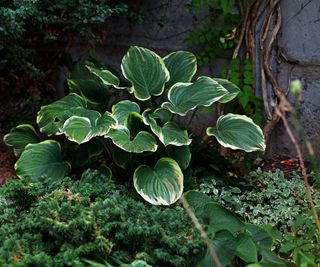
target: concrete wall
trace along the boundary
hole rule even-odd
[[[316,0],[311,1],[309,0],[281,0],[282,15],[283,19],[281,33],[278,43],[277,52],[279,59],[277,69],[278,82],[284,90],[288,90],[290,80],[299,79],[303,82],[302,100],[299,105],[299,113],[304,131],[314,147],[318,159],[320,159],[320,1]],[[294,155],[293,145],[289,140],[281,124],[275,130],[271,141],[270,150],[271,153],[276,152],[280,154]],[[292,96],[288,92],[288,96],[292,101]]]

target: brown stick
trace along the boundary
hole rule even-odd
[[[308,201],[311,209],[312,209],[313,215],[317,229],[320,231],[320,224],[318,214],[314,203],[312,197],[311,188],[308,180],[306,168],[305,167],[301,149],[292,131],[284,114],[286,112],[281,110],[281,105],[280,107],[276,106],[275,109],[276,112],[283,122],[288,135],[295,147],[299,161],[299,162],[303,176],[307,194]]]
[[[193,223],[199,232],[201,237],[202,237],[206,244],[209,252],[214,262],[217,267],[222,267],[222,265],[211,243],[206,233],[189,205],[183,194],[180,198],[180,201],[191,219]]]

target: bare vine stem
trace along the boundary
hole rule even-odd
[[[275,106],[275,110],[278,115],[281,119],[284,125],[288,135],[290,139],[294,145],[298,158],[302,173],[307,194],[309,205],[312,210],[312,211],[316,226],[320,234],[320,224],[318,214],[314,203],[312,198],[311,187],[308,180],[307,173],[304,163],[304,161],[301,149],[289,125],[285,115],[285,110],[282,110],[280,106]]]
[[[200,235],[205,242],[207,246],[209,252],[214,262],[217,267],[222,267],[222,265],[209,239],[207,234],[199,222],[199,221],[194,213],[191,208],[189,204],[185,198],[183,194],[180,198],[180,202],[181,202],[184,208],[191,219],[193,223],[197,229],[199,231]]]

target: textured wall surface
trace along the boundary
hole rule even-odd
[[[303,82],[302,100],[299,106],[299,112],[303,128],[307,136],[313,145],[318,158],[320,160],[320,1],[316,0],[281,0],[282,15],[283,19],[282,24],[281,35],[278,41],[278,55],[280,60],[277,69],[277,74],[279,83],[284,90],[288,90],[290,80],[299,79]],[[271,154],[275,152],[281,154],[294,155],[293,146],[286,135],[282,126],[278,125],[274,132],[271,142],[270,150]],[[289,99],[293,99],[288,93]]]

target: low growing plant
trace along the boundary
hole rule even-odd
[[[37,122],[40,131],[48,136],[63,135],[75,144],[73,152],[74,161],[70,163],[63,158],[66,151],[64,144],[62,150],[59,142],[53,139],[44,140],[38,136],[35,129],[29,124],[19,125],[5,136],[5,142],[13,147],[16,154],[19,158],[15,166],[18,177],[30,177],[35,180],[45,177],[56,179],[62,178],[71,171],[71,166],[83,165],[90,159],[96,159],[105,149],[115,165],[125,170],[124,175],[133,177],[133,183],[136,190],[146,201],[156,205],[169,205],[177,201],[183,192],[184,171],[188,168],[191,156],[189,146],[192,141],[187,129],[180,127],[174,120],[174,116],[186,116],[188,112],[200,106],[209,106],[216,102],[225,103],[236,97],[239,92],[239,88],[227,80],[203,76],[193,81],[197,68],[195,56],[189,52],[181,51],[171,53],[163,58],[148,49],[134,46],[130,48],[122,60],[121,69],[123,75],[132,86],[122,86],[118,77],[105,68],[96,66],[89,62],[79,62],[71,74],[68,83],[71,93],[62,99],[42,107],[38,113]],[[234,149],[241,149],[248,152],[266,149],[261,129],[249,117],[230,113],[219,117],[215,127],[209,127],[206,132],[208,136],[214,136],[221,145]],[[131,100],[114,100],[111,110],[105,110],[105,103],[112,100],[109,93],[113,90],[125,90],[132,94]]]

